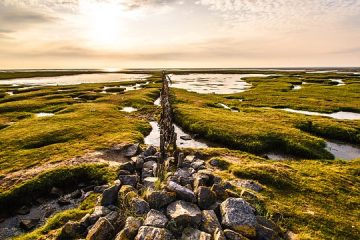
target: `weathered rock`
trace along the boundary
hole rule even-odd
[[[181,240],[211,240],[211,238],[212,238],[210,234],[203,232],[197,229],[191,228],[185,228],[182,235]]]
[[[231,229],[247,237],[254,237],[256,234],[256,227],[257,223],[256,218],[254,214],[254,210],[247,202],[240,198],[229,198],[221,203],[220,209],[222,218],[222,225]]]
[[[88,220],[90,224],[88,225],[91,225],[95,223],[100,217],[103,217],[110,213],[111,211],[107,208],[103,206],[96,206],[94,209],[93,213],[89,216]]]
[[[213,187],[212,185],[211,190],[216,194],[216,198],[220,200],[224,200],[228,198],[228,194],[222,184],[213,184]]]
[[[273,221],[266,218],[262,216],[256,216],[256,219],[258,224],[266,227],[271,229],[280,234],[282,233],[281,228],[277,225]]]
[[[60,197],[57,201],[57,203],[61,206],[70,205],[71,203],[71,202],[68,198],[62,197]]]
[[[167,208],[167,215],[172,219],[179,225],[186,226],[190,225],[192,226],[196,226],[200,224],[201,222],[201,212],[197,205],[187,202],[180,200],[170,204]]]
[[[165,227],[168,221],[167,217],[161,212],[157,211],[158,210],[151,209],[147,214],[146,218],[144,222],[144,225],[156,227],[163,228]]]
[[[206,174],[196,173],[195,175],[194,173],[194,178],[193,185],[195,190],[199,188],[201,186],[209,186],[210,180],[209,176]]]
[[[148,177],[153,177],[154,175],[153,173],[155,172],[151,169],[145,168],[142,169],[141,178],[144,179]]]
[[[148,161],[143,164],[143,168],[145,168],[150,169],[154,171],[154,170],[156,167],[157,163],[154,161]]]
[[[236,232],[229,229],[226,229],[225,228],[224,233],[226,237],[226,239],[231,240],[249,240],[248,238]]]
[[[66,223],[62,229],[59,235],[56,239],[60,240],[73,239],[79,238],[83,236],[85,234],[86,230],[86,226],[85,226],[78,222],[70,221]]]
[[[71,193],[69,197],[73,199],[77,199],[81,197],[82,195],[82,194],[81,190],[77,189],[79,190],[75,190],[75,191]],[[94,186],[87,186],[90,187],[94,188]]]
[[[144,158],[141,156],[137,156],[135,162],[135,167],[137,170],[141,170],[143,167],[144,162]]]
[[[167,185],[167,189],[176,193],[176,194],[179,198],[184,200],[187,201],[195,203],[196,202],[196,198],[194,192],[185,187],[182,186],[172,181],[169,181]]]
[[[137,234],[138,231],[142,224],[142,222],[141,218],[129,217],[126,220],[124,229],[118,233],[115,239],[116,240],[125,240],[134,239],[134,238]]]
[[[281,239],[278,233],[276,232],[272,229],[266,227],[262,225],[257,225],[256,230],[256,240],[279,240]]]
[[[20,228],[24,229],[24,230],[28,231],[32,229],[39,223],[40,219],[36,218],[32,218],[34,219],[24,219],[20,220],[20,225],[19,223]]]
[[[100,205],[105,206],[112,205],[116,203],[117,201],[117,195],[121,185],[120,181],[115,181],[115,185],[112,186],[106,189],[102,194],[101,200],[100,201]]]
[[[151,191],[153,192],[148,192],[145,196],[145,200],[147,200],[151,208],[155,209],[159,209],[167,205],[176,200],[176,193],[172,192],[162,191]]]
[[[136,175],[121,175],[120,174],[119,179],[123,185],[130,185],[134,187],[136,187],[137,184],[139,180],[139,177]]]
[[[172,235],[168,230],[163,228],[159,228],[148,226],[141,226],[139,230],[137,236],[136,234],[135,240],[170,240],[174,239]]]
[[[211,206],[216,203],[216,196],[214,192],[208,187],[199,187],[197,192],[198,198],[197,196],[198,202],[198,204],[201,209],[210,209]]]
[[[204,168],[205,164],[206,163],[202,160],[197,160],[191,163],[191,167],[196,170]]]
[[[103,193],[108,187],[109,189],[109,185],[105,184],[107,185],[95,186],[94,188],[94,192],[97,193]]]
[[[214,234],[214,233],[216,229],[220,229],[221,231],[221,225],[214,211],[212,210],[203,210],[202,213],[201,230],[210,234]]]
[[[174,174],[174,175],[178,180],[178,182],[182,185],[191,184],[191,186],[193,182],[193,178],[192,175],[193,171],[192,167],[191,169],[187,168],[189,169],[178,168]]]
[[[120,170],[118,174],[119,175],[131,175],[132,173],[130,171],[124,170]]]
[[[140,145],[138,144],[129,144],[131,145],[126,145],[123,149],[122,151],[125,157],[132,157],[136,155],[141,149],[140,150]]]
[[[154,155],[157,151],[155,147],[151,145],[151,146],[148,147],[143,153],[144,157],[146,157]]]
[[[184,160],[188,162],[192,162],[196,159],[194,155],[187,155]]]
[[[115,230],[112,224],[105,218],[101,217],[89,231],[86,238],[88,240],[107,240],[112,238]]]
[[[232,184],[237,187],[246,188],[252,190],[256,192],[260,192],[263,188],[260,184],[252,180],[242,180],[236,179],[238,180],[231,181]]]
[[[144,187],[154,189],[155,187],[156,182],[158,182],[159,178],[157,177],[148,177],[144,179],[143,182]]]
[[[158,161],[158,157],[156,156],[148,156],[144,158],[145,163],[146,162],[151,161],[157,162]]]
[[[215,240],[226,240],[226,238],[224,232],[219,228],[218,228],[214,231],[213,238]]]
[[[25,215],[29,213],[30,213],[30,208],[26,206],[22,206],[22,207],[16,210],[16,213],[20,215]]]
[[[132,173],[135,171],[135,166],[133,162],[129,161],[124,163],[123,163],[119,166],[119,170],[123,170],[128,171]]]
[[[150,209],[149,204],[144,200],[140,198],[133,198],[131,201],[131,207],[134,214],[138,215],[142,215],[148,213]]]

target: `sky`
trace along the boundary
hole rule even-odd
[[[182,0],[0,0],[0,69],[53,68],[109,68],[218,67],[332,67],[360,66],[360,0]]]

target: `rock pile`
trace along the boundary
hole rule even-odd
[[[69,222],[64,226],[58,239],[68,239],[85,238],[91,240],[106,240],[110,239],[121,240],[170,240],[174,239],[205,240],[231,240],[254,239],[258,240],[275,239],[281,239],[283,236],[279,227],[265,218],[257,215],[253,207],[231,190],[231,184],[226,183],[220,178],[211,173],[206,167],[205,162],[197,157],[179,154],[180,159],[169,157],[165,162],[168,170],[166,178],[162,183],[155,175],[159,154],[152,146],[142,152],[138,149],[132,149],[130,156],[132,160],[121,165],[118,178],[112,186],[102,190],[102,195],[97,206],[92,214],[88,214],[78,222]],[[133,156],[139,152],[141,152],[138,156]]]

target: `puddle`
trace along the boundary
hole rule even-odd
[[[43,113],[38,113],[37,112],[36,117],[50,117],[56,115],[53,113],[47,113],[41,112]]]
[[[160,97],[158,98],[154,101],[154,105],[159,106],[161,106],[161,101]]]
[[[190,140],[185,140],[183,139],[188,139],[189,135],[182,131],[178,126],[174,125],[175,127],[175,131],[177,134],[177,143],[178,147],[191,148],[207,148],[208,146],[206,143],[195,140],[191,138]],[[145,138],[145,144],[157,146],[159,146],[160,142],[160,132],[158,124],[155,120],[149,123],[151,124],[152,130],[149,135]]]
[[[126,92],[136,90],[142,89],[145,86],[149,84],[149,82],[145,82],[147,83],[137,83],[133,85],[129,85],[123,86],[124,85],[109,87],[104,87],[102,92],[100,93],[116,94],[118,92]],[[114,91],[114,89],[119,89],[119,91]],[[112,88],[113,90],[113,91],[111,90]]]
[[[67,76],[47,77],[22,78],[7,80],[2,80],[1,83],[4,84],[12,84],[13,86],[22,85],[74,85],[88,83],[103,83],[114,82],[135,81],[146,80],[151,75],[146,74],[142,74],[108,73],[104,73],[100,74],[83,74]]]
[[[172,82],[171,87],[185,89],[189,91],[205,94],[208,94],[212,93],[217,94],[231,94],[236,93],[243,92],[251,88],[251,84],[244,81],[243,78],[252,77],[267,77],[272,75],[260,74],[190,74],[186,75],[172,75],[171,78]]]
[[[300,85],[293,85],[292,91],[293,90],[298,90],[302,89],[302,86]]]
[[[299,110],[297,110],[286,108],[282,109],[279,110],[281,110],[289,112],[302,114],[307,115],[319,116],[323,116],[341,120],[358,120],[360,119],[360,115],[359,113],[347,112],[342,111],[329,114],[325,113],[314,112]]]
[[[223,108],[231,111],[232,112],[240,112],[238,110],[230,108],[230,107],[222,103],[218,103],[219,106],[223,107]]]
[[[354,145],[347,144],[340,142],[327,141],[326,144],[326,150],[330,152],[334,155],[336,159],[351,160],[358,158],[360,158],[360,148]]]
[[[131,107],[124,107],[121,111],[130,113],[133,112],[137,111],[138,109]]]
[[[338,84],[336,85],[334,86],[342,86],[346,85],[343,81],[342,79],[329,79],[330,81],[335,82]]]

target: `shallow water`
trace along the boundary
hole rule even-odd
[[[303,87],[300,85],[293,85],[293,89],[291,90],[299,90]]]
[[[158,98],[154,101],[154,105],[159,106],[161,106],[161,101],[160,97]]]
[[[334,155],[336,159],[351,160],[358,158],[360,158],[360,148],[354,145],[347,144],[340,142],[327,141],[326,144],[326,149]]]
[[[23,85],[72,85],[88,83],[102,83],[115,82],[134,81],[147,80],[145,79],[151,75],[143,74],[135,74],[113,73],[103,73],[99,74],[83,74],[66,76],[46,77],[22,78],[13,79],[9,80],[1,80],[1,84]]]
[[[331,80],[333,82],[339,83],[338,84],[334,86],[342,86],[346,85],[343,81],[342,79],[328,79]]]
[[[243,92],[251,88],[251,84],[248,83],[241,79],[248,77],[266,77],[271,75],[261,74],[189,74],[187,75],[172,75],[171,78],[172,82],[171,87],[185,89],[189,91],[205,94],[213,93],[218,94],[229,94]]]
[[[121,111],[130,113],[133,112],[137,111],[138,109],[131,107],[124,107]]]
[[[175,131],[177,134],[177,145],[178,147],[191,148],[207,148],[208,146],[206,143],[192,139],[190,140],[185,140],[181,139],[181,136],[189,136],[189,135],[182,131],[178,126],[174,125],[175,127]],[[144,143],[150,145],[159,146],[160,142],[160,132],[158,124],[155,120],[149,123],[151,124],[152,130],[149,135],[145,138]]]
[[[358,120],[360,119],[360,115],[359,113],[347,112],[342,111],[329,114],[328,113],[310,112],[311,111],[296,110],[288,108],[283,108],[285,109],[280,109],[288,112],[297,113],[306,115],[321,116],[329,117],[331,118],[343,120]]]
[[[42,113],[38,113],[37,112],[36,117],[50,117],[56,115],[54,113],[50,113],[40,112]]]
[[[230,108],[230,107],[222,103],[218,103],[218,105],[219,105],[225,109],[230,110],[232,112],[240,112],[238,110]]]

